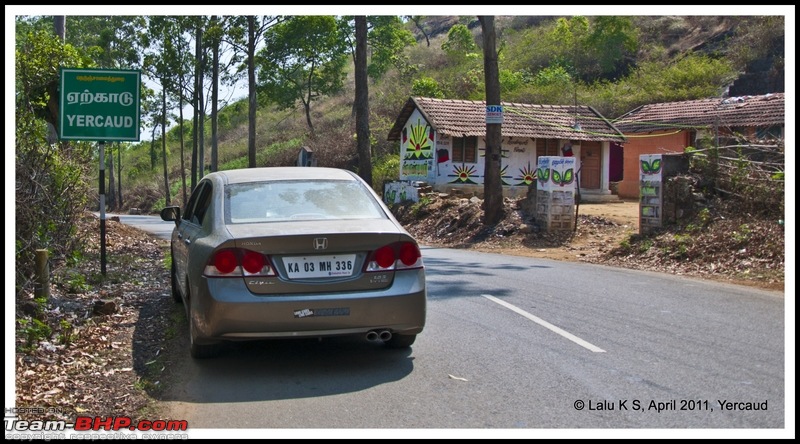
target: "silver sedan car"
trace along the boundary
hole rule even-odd
[[[409,348],[425,326],[427,295],[424,264],[418,244],[394,217],[371,187],[354,173],[343,169],[316,167],[270,167],[221,171],[208,174],[196,186],[183,211],[174,206],[161,210],[162,219],[176,222],[171,239],[171,274],[173,299],[184,304],[189,322],[190,352],[194,358],[213,357],[226,341],[355,335],[393,347]]]

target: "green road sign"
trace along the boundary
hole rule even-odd
[[[113,70],[61,68],[60,101],[60,140],[112,141],[140,141],[140,95],[141,73],[137,70]]]

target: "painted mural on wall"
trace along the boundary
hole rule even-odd
[[[640,217],[658,219],[660,211],[660,199],[659,192],[662,180],[662,166],[663,160],[661,154],[643,154],[639,156],[640,158]],[[654,225],[661,225],[659,219]]]
[[[433,156],[434,132],[428,123],[418,117],[416,125],[412,124],[404,128],[402,134],[402,142],[406,147],[404,159],[431,159]]]
[[[531,168],[532,139],[511,138],[504,140],[501,150],[501,166],[500,177],[502,186],[530,186],[536,179],[535,168]],[[479,185],[483,183],[485,160],[485,140],[484,144],[478,147],[479,162],[474,164],[460,163],[450,165],[450,171],[447,175],[449,184],[464,184]],[[449,138],[443,136],[437,143],[441,145],[449,144]]]
[[[433,174],[434,158],[433,160],[434,142],[434,132],[430,125],[421,117],[417,116],[416,123],[407,125],[402,132],[401,139],[402,161],[400,167],[400,179],[407,180],[428,180]]]
[[[448,183],[453,184],[477,184],[481,183],[472,179],[478,179],[476,166],[471,165],[462,164],[458,165],[453,165],[453,172],[447,176],[454,178]]]
[[[661,178],[662,154],[644,154],[640,156],[640,180],[645,181],[652,181],[661,182]]]
[[[538,158],[537,165],[536,175],[538,182],[538,189],[541,190],[551,191],[567,189],[574,189],[576,160],[576,157],[542,156]]]
[[[419,189],[408,182],[389,182],[384,185],[384,189],[383,198],[385,203],[390,204],[395,204],[410,200],[415,202],[419,202]]]
[[[534,183],[537,179],[537,172],[535,168],[531,168],[530,162],[528,162],[526,166],[522,168],[519,168],[519,175],[514,179],[517,181],[516,185],[521,186],[529,186]]]

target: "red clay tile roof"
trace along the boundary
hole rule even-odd
[[[644,105],[614,120],[614,125],[624,133],[639,133],[670,129],[707,127],[717,125],[723,127],[758,127],[784,125],[785,115],[785,102],[784,93],[774,93],[765,95],[693,100]]]
[[[625,138],[617,129],[595,110],[588,106],[577,106],[577,119],[582,129],[578,130],[573,129],[576,119],[576,107],[561,105],[537,105],[502,102],[503,114],[502,135],[506,137],[527,137],[534,138],[624,142]],[[439,133],[455,137],[476,136],[486,136],[486,106],[484,101],[453,100],[418,97],[411,97],[405,104],[388,135],[390,141],[399,140],[402,129],[415,109],[419,109],[430,125]]]

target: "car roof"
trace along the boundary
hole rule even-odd
[[[228,183],[239,183],[254,182],[266,180],[312,180],[316,179],[329,180],[355,180],[354,174],[346,170],[342,169],[326,167],[270,167],[248,168],[219,171],[211,174],[221,176],[224,181]]]

